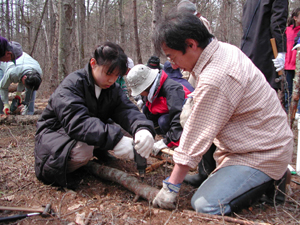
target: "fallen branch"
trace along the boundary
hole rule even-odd
[[[201,213],[193,211],[187,210],[183,210],[183,213],[187,213],[190,216],[194,216],[203,219],[211,221],[212,220],[217,220],[229,222],[238,224],[243,225],[271,225],[268,223],[263,223],[250,221],[246,221],[244,220],[231,217],[227,216],[216,215]]]
[[[166,163],[167,162],[171,164],[172,164],[172,161],[168,159],[164,159],[164,160],[154,163],[146,168],[146,173],[152,172],[152,171],[157,169],[158,168],[162,165]]]
[[[117,183],[120,184],[137,195],[138,196],[143,198],[149,201],[152,201],[155,197],[159,191],[159,190],[148,185],[140,182],[138,179],[124,172],[117,169],[98,164],[94,161],[89,161],[89,162],[85,167],[90,173],[102,179],[109,180]]]

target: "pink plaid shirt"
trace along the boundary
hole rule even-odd
[[[282,107],[275,91],[267,82],[264,76],[244,53],[234,46],[220,42],[214,39],[204,50],[200,56],[192,72],[196,79],[196,87],[194,92],[192,93],[194,102],[192,112],[185,125],[181,138],[179,147],[175,149],[174,160],[176,163],[189,166],[195,168],[212,143],[213,141],[217,147],[214,157],[217,164],[216,170],[223,167],[231,165],[243,165],[255,168],[265,173],[272,178],[276,180],[280,179],[286,171],[288,163],[291,162],[293,150],[293,134],[287,122],[287,116]]]

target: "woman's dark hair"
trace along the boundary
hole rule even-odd
[[[127,57],[122,48],[118,45],[114,43],[110,42],[104,42],[104,43],[96,48],[92,57],[96,59],[98,65],[102,66],[108,66],[107,74],[111,74],[116,68],[119,72],[120,76],[122,76],[126,74],[127,70]]]
[[[205,26],[198,17],[190,13],[180,13],[174,8],[172,13],[168,13],[164,20],[159,24],[153,34],[152,38],[155,48],[158,52],[162,53],[161,45],[165,44],[172,49],[178,50],[185,54],[187,46],[186,43],[186,39],[195,39],[198,43],[198,47],[204,49],[209,43],[211,38],[215,37],[211,34],[209,32]]]
[[[293,28],[297,27],[296,26],[296,22],[293,17],[297,17],[298,16],[300,12],[300,8],[297,8],[293,10],[291,16],[288,18],[287,23],[288,26],[293,25]]]

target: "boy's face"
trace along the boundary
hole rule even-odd
[[[139,95],[144,96],[148,96],[149,92],[148,91],[144,91]]]
[[[107,89],[108,88],[113,84],[114,84],[117,79],[119,75],[119,71],[118,70],[114,70],[113,73],[112,73],[108,75],[107,72],[108,69],[107,66],[99,66],[94,58],[92,58],[90,62],[90,63],[92,70],[92,74],[95,81],[96,85],[103,89]]]

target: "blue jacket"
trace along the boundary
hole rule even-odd
[[[175,81],[180,83],[184,86],[191,92],[195,91],[194,90],[194,88],[192,86],[186,79],[182,78],[182,73],[181,73],[179,68],[175,70],[172,67],[170,62],[168,61],[166,61],[164,65],[164,70],[168,76],[169,77]]]

